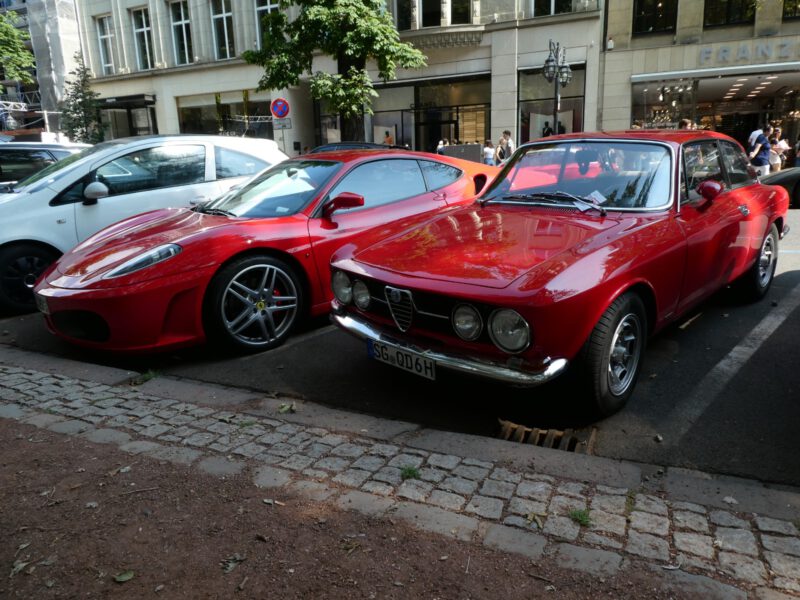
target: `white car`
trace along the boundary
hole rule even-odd
[[[261,171],[287,158],[273,140],[203,135],[174,135],[125,138],[102,143],[58,162],[12,186],[0,199],[0,313],[31,311],[35,309],[32,288],[39,275],[62,254],[102,228],[130,216],[155,209],[196,204],[215,198]]]

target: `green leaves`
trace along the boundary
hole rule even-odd
[[[35,66],[35,58],[25,45],[25,41],[30,37],[24,30],[15,28],[15,24],[19,18],[15,11],[0,13],[0,60],[6,79],[23,83],[34,83],[32,72]],[[4,92],[4,87],[0,84],[0,92]]]
[[[64,98],[61,104],[61,128],[73,142],[97,143],[103,140],[103,134],[100,122],[98,97],[100,95],[92,90],[90,84],[90,73],[83,61],[82,56],[79,52],[75,54],[76,68],[68,74],[73,77],[66,82],[66,90]]]

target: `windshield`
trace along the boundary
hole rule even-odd
[[[256,218],[286,216],[294,214],[305,208],[323,186],[343,165],[339,162],[316,160],[295,160],[283,162],[261,173],[244,185],[201,207],[202,212],[222,212],[231,216]]]
[[[647,142],[613,141],[574,141],[536,145],[521,149],[503,170],[503,175],[497,179],[481,198],[483,202],[523,201],[527,199],[534,202],[546,196],[551,200],[573,197],[588,201],[605,209],[635,209],[665,207],[671,203],[671,158],[667,147]]]
[[[71,172],[74,165],[83,159],[100,151],[120,144],[112,142],[107,142],[90,147],[50,165],[26,178],[14,185],[14,191],[20,191],[35,192],[42,188],[59,180],[68,173]]]

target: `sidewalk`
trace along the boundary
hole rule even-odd
[[[767,488],[756,482],[630,463],[457,434],[422,429],[410,424],[349,415],[308,405],[297,405],[297,412],[280,412],[292,400],[260,397],[249,391],[157,377],[134,387],[128,384],[136,374],[0,347],[0,419],[108,446],[156,465],[163,461],[218,478],[248,477],[262,495],[285,493],[339,508],[353,515],[394,523],[401,522],[426,533],[509,554],[510,558],[603,582],[639,574],[630,590],[670,589],[669,597],[779,600],[800,597],[800,491]],[[542,576],[539,588],[555,598],[597,596],[573,591],[559,596],[559,582]],[[411,597],[406,590],[394,590],[390,597]],[[471,597],[495,597],[488,591]]]

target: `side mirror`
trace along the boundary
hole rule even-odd
[[[707,202],[713,201],[724,189],[723,184],[715,180],[706,180],[697,185],[696,190]]]
[[[98,199],[106,197],[109,195],[109,190],[107,186],[101,182],[97,181],[88,184],[85,188],[83,194],[85,199],[83,203],[86,205],[91,205],[96,204]]]
[[[337,210],[355,208],[364,206],[364,197],[360,195],[348,192],[343,192],[328,202],[323,209],[323,216],[328,219]]]

